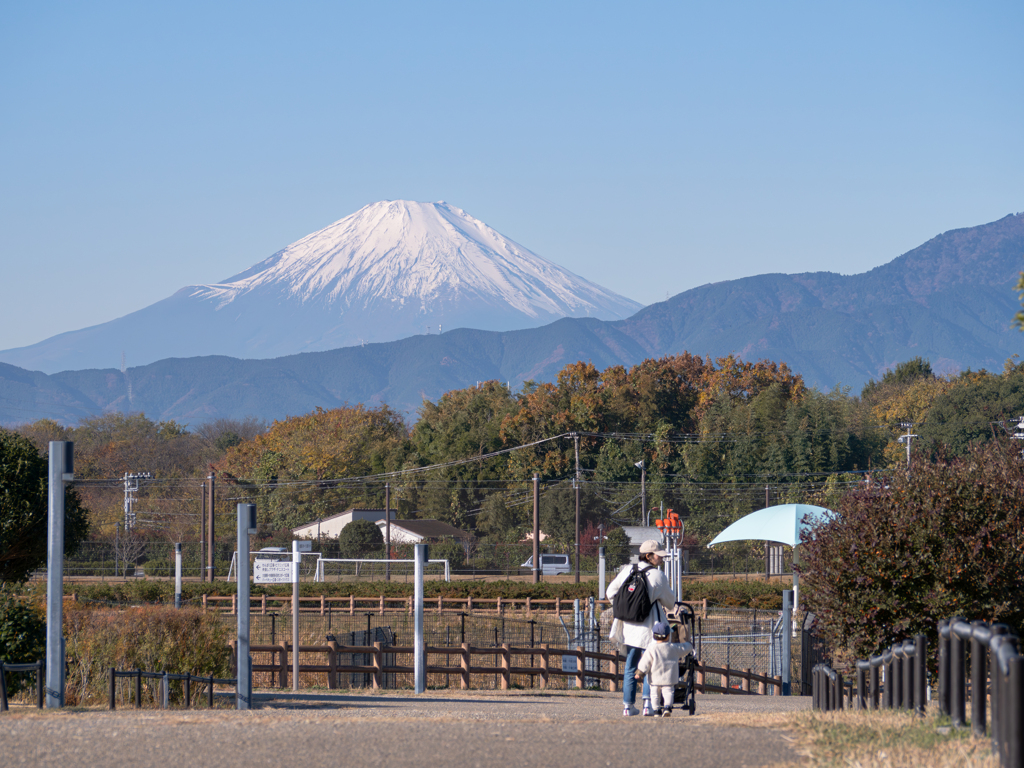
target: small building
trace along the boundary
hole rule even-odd
[[[383,525],[385,520],[385,509],[353,508],[344,512],[310,522],[294,528],[291,531],[294,538],[337,538],[345,526],[356,520],[368,520]],[[396,510],[392,509],[389,514],[392,520],[396,520]]]
[[[643,542],[649,540],[656,540],[661,547],[667,546],[661,530],[654,526],[622,526],[622,529],[629,539],[630,551],[631,557],[639,558],[639,549]]]
[[[392,520],[390,527],[391,543],[396,544],[408,543],[417,544],[449,538],[466,541],[472,538],[472,534],[441,521],[433,519],[417,519],[415,520]],[[376,523],[384,535],[386,523],[383,517]]]

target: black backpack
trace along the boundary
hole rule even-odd
[[[650,613],[652,606],[648,591],[648,584],[644,575],[647,571],[652,570],[654,566],[647,566],[641,570],[635,563],[629,575],[613,598],[612,605],[614,618],[626,621],[638,623],[645,621]]]

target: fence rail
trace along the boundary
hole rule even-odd
[[[113,711],[116,707],[116,679],[121,678],[130,678],[134,680],[134,708],[142,708],[142,682],[143,678],[161,680],[161,707],[166,710],[169,706],[171,681],[183,681],[183,705],[187,710],[191,705],[191,685],[193,681],[207,684],[208,707],[214,707],[214,684],[237,686],[237,678],[222,679],[198,676],[188,673],[182,674],[162,672],[148,672],[140,669],[120,671],[113,667],[109,669],[109,693],[108,708]]]
[[[443,613],[447,612],[532,614],[538,612],[554,613],[555,617],[573,614],[575,600],[568,599],[502,598],[469,598],[428,598],[424,600],[424,609],[430,612]],[[299,597],[299,613],[315,613],[325,615],[330,611],[354,614],[372,612],[381,614],[398,612],[412,615],[414,611],[414,597],[389,597],[382,595],[367,597],[330,597],[322,595],[310,597]],[[293,598],[289,595],[263,595],[250,597],[250,614],[266,615],[270,612],[291,612]],[[233,615],[237,613],[237,595],[217,596],[203,595],[200,601],[204,610],[213,610]],[[697,615],[707,618],[707,599],[696,602],[687,602]],[[610,607],[610,600],[596,600],[595,604],[604,608]]]
[[[45,673],[45,659],[36,662],[26,663],[8,663],[0,660],[0,711],[5,712],[9,710],[8,695],[6,677],[6,672],[21,673],[35,671],[36,677],[37,707],[41,709],[44,705]]]
[[[966,727],[966,701],[970,690],[972,733],[982,738],[989,732],[993,754],[998,755],[1002,768],[1024,768],[1024,659],[1019,650],[1019,638],[1004,624],[990,625],[983,621],[970,622],[961,616],[938,621],[938,665],[937,698],[940,713],[949,716],[954,727]],[[856,683],[846,688],[841,674],[823,663],[814,668],[812,706],[822,710],[843,709],[844,692],[850,706],[860,709],[903,708],[924,715],[928,690],[926,666],[927,643],[923,634],[896,644],[881,654],[856,662]],[[991,730],[986,729],[987,702],[991,702]],[[969,653],[970,668],[965,664]]]
[[[458,665],[426,664],[426,673],[458,677],[460,690],[472,689],[472,675],[498,675],[501,690],[511,689],[513,674],[539,678],[539,689],[546,689],[552,677],[572,678],[577,688],[586,688],[589,680],[607,681],[609,691],[617,692],[624,658],[617,653],[593,652],[579,645],[573,649],[553,648],[546,644],[533,647],[516,647],[504,642],[499,646],[479,646],[463,643],[457,646],[425,646],[425,654],[458,658]],[[300,663],[298,672],[327,674],[327,689],[338,689],[340,674],[364,674],[369,676],[373,689],[384,688],[384,675],[415,672],[411,664],[388,664],[388,659],[397,656],[412,656],[416,650],[410,646],[399,646],[376,642],[371,645],[344,645],[331,640],[325,645],[299,645],[299,654],[324,654],[326,663]],[[751,671],[697,664],[697,692],[739,695],[782,695],[782,676],[761,675]],[[268,664],[253,664],[253,672],[271,673],[280,688],[288,688],[291,666],[289,659],[295,647],[284,639],[277,645],[251,645],[249,652],[271,654],[275,661]],[[346,655],[369,657],[369,664],[343,664],[339,658]],[[514,665],[513,658],[526,656],[539,659],[538,666]],[[564,663],[552,664],[552,657],[573,659],[575,663],[567,670]],[[474,663],[474,658],[490,657],[498,663],[486,664]],[[713,684],[707,680],[709,675],[718,675],[720,684]],[[732,687],[732,680],[739,680],[739,687]],[[236,654],[236,644],[231,642],[232,652]]]

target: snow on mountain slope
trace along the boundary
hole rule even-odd
[[[563,317],[627,318],[642,306],[577,276],[540,257],[457,208],[444,203],[376,202],[298,241],[247,270],[218,284],[186,286],[167,299],[108,323],[62,334],[31,346],[0,352],[0,362],[47,372],[73,369],[118,367],[123,351],[132,366],[169,358],[219,354],[244,358],[267,358],[396,339],[462,327],[490,330],[512,330],[539,326]]]
[[[220,284],[195,287],[192,297],[217,301],[218,309],[257,289],[273,287],[292,300],[303,302],[323,301],[344,311],[350,308],[367,308],[379,301],[415,306],[426,318],[444,310],[431,305],[444,297],[460,293],[500,302],[534,319],[590,315],[606,319],[630,316],[642,306],[581,278],[540,257],[457,208],[443,202],[430,204],[400,201],[374,203],[349,216],[294,243],[263,262]]]

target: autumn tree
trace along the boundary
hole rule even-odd
[[[1024,627],[1024,467],[1017,446],[1006,440],[970,448],[964,457],[917,464],[912,474],[894,473],[887,483],[844,494],[834,519],[803,540],[800,566],[807,608],[818,616],[823,630],[836,648],[849,650],[860,659],[920,631],[934,637],[937,620],[955,615]]]
[[[299,524],[340,512],[357,503],[367,506],[383,506],[383,482],[368,484],[361,479],[401,468],[406,448],[406,428],[400,415],[387,406],[372,408],[359,405],[326,410],[319,408],[308,414],[276,422],[264,433],[229,449],[227,455],[215,467],[224,480],[251,494],[260,509],[261,523],[274,530]]]

